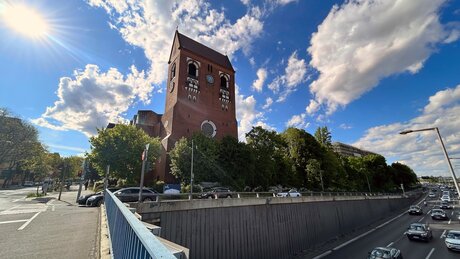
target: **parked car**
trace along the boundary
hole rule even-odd
[[[286,190],[282,192],[277,193],[276,197],[301,197],[302,195],[295,189],[289,189],[291,190]]]
[[[453,209],[453,206],[450,204],[446,202],[442,202],[440,206],[440,209]]]
[[[139,200],[139,196],[140,188],[138,187],[130,187],[128,188],[124,188],[117,191],[113,193],[120,201],[125,202],[136,202]],[[147,188],[143,188],[142,193],[142,201],[155,201],[158,195],[155,191],[152,190]]]
[[[25,181],[23,185],[25,187],[30,187],[34,186],[34,182],[30,181]]]
[[[403,259],[402,254],[400,250],[395,248],[389,247],[377,247],[372,250],[372,251],[368,253],[368,259],[379,259],[383,258],[387,259]]]
[[[215,187],[210,190],[210,191],[200,194],[199,198],[206,199],[204,198],[212,199],[217,197],[218,198],[232,198],[232,192],[229,188],[223,187]]]
[[[408,214],[411,215],[422,215],[423,213],[423,211],[421,207],[416,205],[411,205],[408,211]]]
[[[453,250],[460,251],[460,231],[456,230],[449,230],[446,235],[445,238],[445,243],[447,248],[451,250]]]
[[[87,200],[91,197],[97,194],[98,193],[90,193],[92,194],[82,195],[78,198],[77,203],[80,205],[86,205]]]
[[[88,198],[86,202],[86,206],[94,207],[98,207],[103,203],[104,199],[104,195],[103,191],[102,191],[95,194]]]
[[[408,229],[405,233],[409,240],[419,240],[428,241],[433,238],[432,233],[432,232],[428,225],[420,223],[412,223],[408,228]]]
[[[447,215],[444,210],[440,209],[432,209],[431,214],[432,219],[441,219],[443,220],[448,219]]]

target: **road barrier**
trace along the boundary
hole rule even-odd
[[[116,259],[121,258],[176,258],[144,225],[141,221],[139,221],[131,211],[115,196],[111,192],[107,190],[104,195],[107,218],[109,230],[109,234],[111,246],[110,249],[112,257]]]

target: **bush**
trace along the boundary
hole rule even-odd
[[[165,182],[163,181],[157,181],[153,183],[148,185],[148,187],[152,188],[154,190],[159,193],[163,193]]]
[[[41,197],[45,196],[43,193],[39,192],[38,195],[35,191],[34,193],[28,193],[26,197],[28,198],[35,197]]]

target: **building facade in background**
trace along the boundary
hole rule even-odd
[[[335,142],[333,143],[332,144],[333,150],[337,153],[343,156],[349,156],[362,157],[368,155],[379,155],[376,153],[365,150],[360,149],[353,146],[349,145],[339,142]]]
[[[156,163],[154,171],[145,180],[162,180],[169,184],[179,181],[170,173],[168,152],[173,148],[177,140],[183,137],[191,137],[195,132],[200,132],[209,137],[220,139],[226,136],[238,137],[235,104],[235,72],[228,57],[189,38],[176,31],[171,50],[168,65],[168,76],[165,109],[164,114],[158,114],[150,110],[139,110],[130,123],[144,130],[149,136],[161,138],[162,150],[161,155]]]

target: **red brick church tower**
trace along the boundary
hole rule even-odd
[[[201,132],[207,136],[219,139],[229,135],[238,138],[235,105],[235,72],[227,56],[201,44],[183,35],[176,30],[170,54],[169,61],[165,111],[163,115],[159,115],[152,111],[138,111],[131,123],[143,129],[151,136],[160,137],[163,150],[162,154],[156,164],[153,174],[153,180],[162,180],[168,183],[178,182],[170,173],[169,168],[170,161],[167,154],[174,146],[176,141],[183,137],[190,137],[197,132]]]

